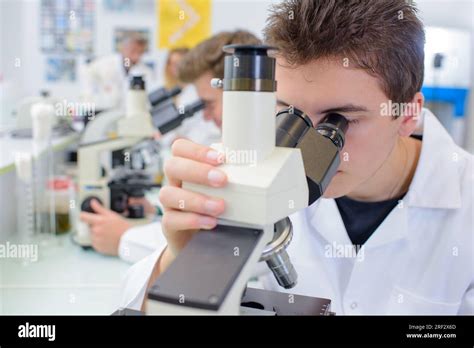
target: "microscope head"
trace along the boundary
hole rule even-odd
[[[315,128],[308,116],[296,108],[291,107],[280,111],[277,115],[277,121],[276,142],[278,146],[297,148],[301,149],[309,192],[309,198],[308,205],[310,205],[323,195],[332,178],[336,173],[340,163],[339,154],[344,145],[345,137],[345,133],[348,127],[348,122],[342,115],[335,113],[328,114]]]
[[[299,110],[292,107],[278,112],[277,117],[276,145],[281,147],[300,148],[302,156],[308,189],[308,207],[322,196],[336,172],[340,162],[339,153],[344,145],[344,135],[348,126],[347,120],[341,115],[334,113],[329,114],[314,128],[310,118]],[[286,218],[277,222],[274,228],[274,236],[272,240],[265,248],[261,257],[261,261],[265,261],[274,275],[279,285],[287,289],[294,287],[297,282],[297,274],[286,251],[287,247],[291,241],[293,232],[290,219]]]

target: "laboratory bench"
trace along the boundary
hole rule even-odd
[[[73,242],[70,233],[59,236],[48,236],[35,240],[33,244],[37,245],[38,260],[22,260],[18,258],[0,258],[0,315],[84,315],[88,314],[99,315],[109,315],[119,308],[122,280],[130,265],[117,257],[105,256],[98,253],[91,249],[84,249]],[[14,244],[15,240],[9,240],[9,244]]]
[[[16,196],[17,180],[15,166],[15,153],[22,153],[31,154],[33,158],[44,154],[47,148],[45,144],[34,146],[32,138],[14,138],[5,133],[0,135],[0,220],[1,224],[0,231],[0,242],[6,240],[11,237],[10,233],[17,230],[17,206],[19,197]],[[78,133],[72,133],[67,135],[53,138],[51,144],[54,156],[58,159],[62,159],[68,147],[73,146],[78,143],[80,136]]]
[[[23,244],[37,245],[38,259],[34,262],[12,257],[0,257],[0,315],[16,315],[29,314],[33,315],[76,314],[98,314],[109,315],[117,309],[120,299],[122,277],[131,265],[115,257],[104,256],[90,249],[84,249],[72,242],[71,233],[63,235],[42,235]],[[0,243],[5,250],[8,245],[18,245],[16,220],[17,198],[15,192],[16,181],[15,160],[15,152],[29,153],[35,156],[41,156],[48,147],[44,145],[34,148],[32,138],[13,138],[4,134],[0,139],[0,195],[1,199],[0,220]],[[53,138],[51,146],[56,158],[61,158],[63,151],[78,142],[79,134],[74,133],[64,136]]]
[[[0,176],[15,169],[15,153],[33,153],[33,140],[30,138],[14,138],[6,134],[0,135]],[[53,151],[57,152],[63,150],[68,146],[78,141],[80,137],[79,133],[73,133],[59,137],[52,138],[52,143]],[[40,153],[47,149],[44,143],[37,151]]]

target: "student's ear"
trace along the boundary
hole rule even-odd
[[[400,136],[405,137],[409,136],[416,130],[419,119],[421,116],[422,110],[424,103],[424,98],[422,92],[417,92],[409,103],[407,103],[407,107],[403,108],[404,112],[401,117],[401,121],[398,133]]]

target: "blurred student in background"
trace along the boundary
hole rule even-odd
[[[128,88],[128,81],[130,76],[135,75],[141,75],[145,78],[147,89],[154,83],[154,77],[152,69],[142,62],[142,57],[147,48],[147,40],[137,34],[130,34],[125,37],[120,44],[119,52],[97,58],[85,67],[83,75],[83,84],[82,99],[87,102],[94,103],[96,110],[104,110],[124,107],[125,95]]]
[[[185,47],[178,47],[170,50],[167,57],[164,74],[165,80],[164,86],[168,89],[178,86],[182,86],[184,84],[178,80],[178,67],[181,61],[185,54],[189,52],[189,49]]]

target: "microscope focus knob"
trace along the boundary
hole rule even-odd
[[[91,213],[95,213],[91,205],[92,200],[96,200],[97,201],[102,205],[103,205],[103,202],[97,197],[94,196],[90,196],[85,199],[84,200],[81,205],[81,211],[83,211]]]

